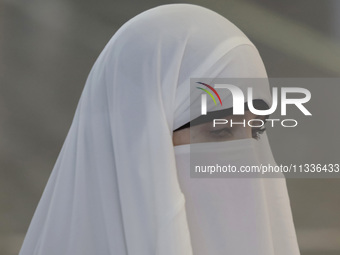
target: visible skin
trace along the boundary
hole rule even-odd
[[[246,123],[251,119],[264,119],[263,116],[259,116],[255,115],[249,111],[245,111],[245,115],[235,115],[227,116],[223,118],[228,120],[228,124],[221,124],[214,127],[212,122],[209,122],[187,128],[176,131],[173,134],[173,142],[174,146],[192,143],[212,142],[221,141],[237,140],[240,139],[253,138],[257,139],[257,136],[262,132],[258,130],[261,128],[252,128],[247,125],[244,128],[243,125],[234,125],[230,128],[230,118],[234,122],[241,122],[245,119]],[[253,125],[257,125],[260,123],[253,123]]]

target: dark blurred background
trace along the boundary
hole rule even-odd
[[[0,5],[0,254],[13,255],[18,253],[33,214],[68,131],[82,90],[91,67],[102,49],[118,28],[131,18],[143,11],[158,5],[179,2],[150,0],[146,1],[70,0],[1,0]],[[205,6],[223,15],[244,31],[257,47],[265,63],[269,77],[340,77],[340,0],[206,0],[185,2]],[[340,179],[287,179],[288,187],[298,239],[302,255],[331,255],[340,254]],[[321,130],[313,136],[323,135]],[[282,143],[281,148],[286,149],[286,145]],[[273,151],[277,150],[274,144]]]

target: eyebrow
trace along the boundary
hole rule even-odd
[[[174,132],[179,130],[193,126],[212,121],[214,119],[220,118],[233,115],[233,107],[231,107],[226,109],[215,111],[207,112],[207,115],[202,115],[174,130]],[[266,102],[261,99],[254,99],[253,102],[253,107],[259,110],[264,110],[269,109],[269,107]],[[244,105],[244,110],[249,110],[247,101]],[[265,115],[267,116],[264,116],[264,121],[269,118],[269,115]]]

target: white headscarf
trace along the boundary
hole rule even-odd
[[[72,124],[32,220],[19,255],[166,255],[191,255],[192,250],[185,208],[185,199],[178,182],[176,170],[176,161],[172,139],[173,130],[190,121],[189,109],[190,105],[189,94],[189,77],[266,77],[266,73],[261,59],[256,49],[246,36],[234,25],[220,15],[206,8],[190,4],[166,4],[145,11],[126,22],[114,35],[105,47],[96,61],[88,77],[76,110]]]

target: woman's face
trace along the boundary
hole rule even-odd
[[[245,127],[241,124],[234,124],[231,128],[230,123],[230,118],[234,122],[240,122],[242,123],[245,119],[245,123],[248,123],[248,120],[255,119],[264,119],[263,116],[259,116],[255,115],[249,111],[246,111],[244,115],[231,115],[224,118],[224,119],[228,120],[228,124],[221,124],[213,126],[212,122],[209,122],[197,125],[187,128],[176,131],[173,134],[173,142],[174,146],[192,143],[213,142],[253,138],[257,139],[262,132],[264,131],[264,127],[252,128],[246,124]]]

